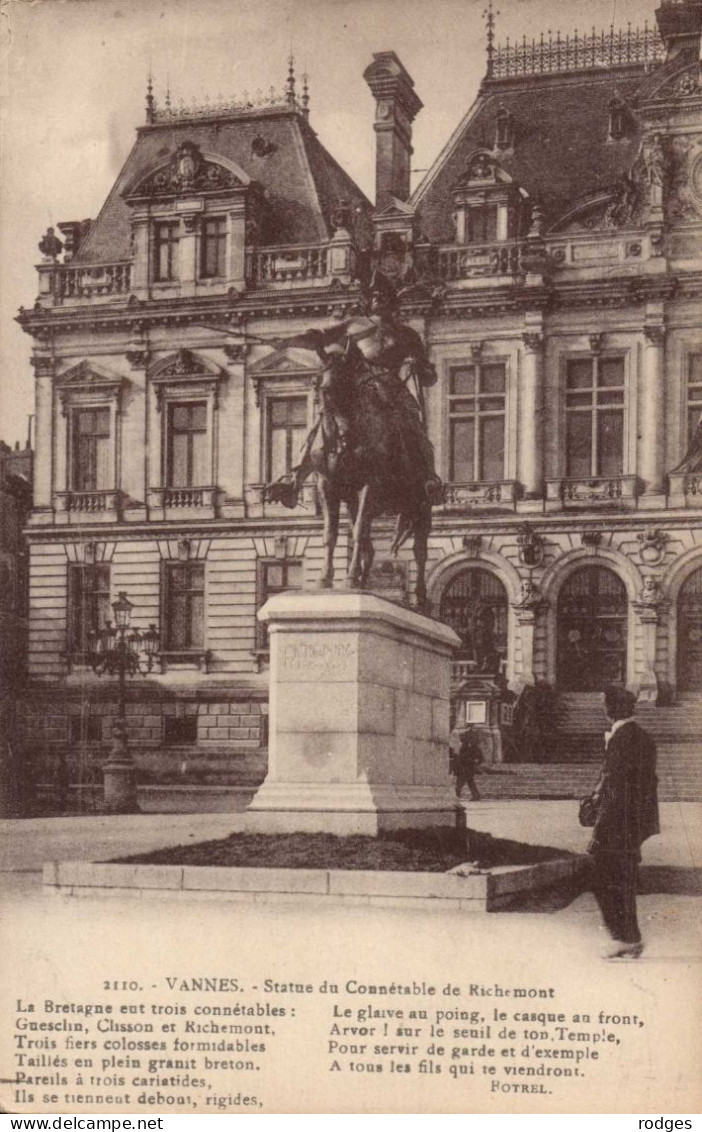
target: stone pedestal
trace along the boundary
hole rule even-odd
[[[269,768],[267,777],[249,807],[245,828],[269,832],[319,831],[376,835],[381,830],[455,824],[456,801],[448,764],[450,665],[459,638],[449,627],[374,595],[356,591],[292,592],[272,597],[258,614],[269,626],[271,663],[270,680]]]

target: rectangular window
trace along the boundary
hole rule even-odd
[[[570,359],[567,364],[566,379],[566,477],[580,479],[600,476],[619,477],[623,471],[624,429],[624,359],[620,358],[594,356],[590,358]]]
[[[301,590],[303,581],[303,562],[281,559],[259,562],[258,585],[258,603],[259,609],[271,596],[290,590]],[[269,645],[267,624],[257,621],[257,648],[262,649],[268,649]]]
[[[205,563],[195,562],[164,563],[164,601],[162,638],[164,651],[171,652],[202,650],[204,646]]]
[[[502,362],[456,367],[450,374],[449,410],[450,460],[449,479],[454,483],[493,482],[504,479],[506,388],[506,367]]]
[[[687,404],[688,434],[688,449],[702,416],[702,353],[689,357]]]
[[[226,273],[226,247],[227,225],[226,217],[212,217],[203,219],[201,234],[201,277],[206,278],[223,277]]]
[[[272,398],[268,401],[266,452],[266,480],[271,482],[290,472],[298,462],[307,431],[307,398],[303,396]]]
[[[497,239],[497,205],[468,208],[466,215],[466,244],[494,243]]]
[[[208,445],[207,440],[207,402],[191,402],[189,403],[173,403],[168,406],[167,426],[168,430],[167,447],[166,487],[186,487],[207,486],[210,478],[207,466]]]
[[[88,565],[70,564],[68,576],[68,641],[70,653],[74,655],[88,654],[95,646],[94,634],[104,628],[112,616],[110,604],[110,566],[105,564]]]
[[[72,416],[72,487],[73,491],[90,491],[107,490],[111,487],[110,480],[110,407],[74,409]]]
[[[178,221],[158,222],[154,228],[154,277],[156,281],[171,281],[178,278],[178,253],[180,225]]]

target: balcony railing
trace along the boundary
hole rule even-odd
[[[56,509],[60,512],[89,517],[107,515],[113,516],[117,514],[120,508],[121,494],[118,490],[106,490],[74,491],[56,493],[55,498]]]
[[[108,297],[125,296],[130,293],[131,273],[131,262],[119,262],[114,264],[90,266],[55,265],[51,272],[53,297],[56,302]]]
[[[595,506],[632,507],[636,506],[637,484],[637,476],[567,478],[547,481],[546,488],[546,498],[552,509],[554,504],[567,508],[578,508]]]
[[[436,274],[447,282],[486,276],[516,275],[522,273],[522,255],[525,245],[523,241],[508,241],[481,245],[452,245],[428,250],[425,255]]]
[[[197,510],[201,511],[206,510],[213,511],[215,506],[216,488],[212,486],[196,487],[159,487],[150,489],[148,495],[149,508],[179,511]]]
[[[444,485],[444,503],[441,510],[445,512],[457,512],[477,510],[502,509],[514,509],[516,500],[516,481],[459,483],[451,482]]]
[[[321,512],[317,492],[316,483],[311,479],[303,484],[296,507],[291,509],[280,503],[269,503],[265,498],[266,485],[262,483],[248,484],[244,486],[245,513],[247,518],[300,518],[306,515],[317,517]]]
[[[674,506],[689,506],[702,507],[702,473],[684,473],[677,475],[673,474],[669,475],[669,505]]]
[[[327,246],[299,246],[293,247],[273,248],[247,253],[247,281],[251,287],[262,289],[281,284],[322,281],[327,280],[329,273],[329,250]]]

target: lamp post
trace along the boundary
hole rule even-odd
[[[130,630],[130,622],[133,605],[124,591],[120,591],[117,600],[113,602],[114,624],[108,621],[104,629],[91,632],[91,666],[98,675],[116,675],[118,679],[118,711],[112,732],[113,742],[110,754],[103,767],[104,782],[103,807],[106,813],[129,813],[138,812],[136,784],[136,767],[128,747],[126,721],[126,675],[144,675],[151,671],[158,642],[158,632],[153,624],[142,634],[138,629]],[[146,659],[142,663],[142,652]]]

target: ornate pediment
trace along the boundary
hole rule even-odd
[[[262,388],[268,381],[273,388],[279,382],[293,381],[302,389],[309,388],[310,384],[319,374],[321,363],[319,356],[311,349],[288,347],[284,349],[279,349],[255,363],[248,369],[248,375],[253,383],[256,404],[260,405]]]
[[[672,75],[668,75],[653,92],[649,93],[648,97],[657,100],[681,99],[702,95],[702,84],[699,61],[696,61],[682,69],[677,69]]]
[[[645,203],[643,190],[640,181],[631,176],[624,176],[612,189],[589,194],[582,199],[553,225],[551,231],[566,232],[612,230],[638,226],[641,221]]]
[[[512,178],[505,171],[490,152],[482,150],[472,154],[468,161],[464,172],[454,186],[454,191],[468,188],[483,187],[491,185],[510,185],[514,183]]]
[[[221,376],[221,372],[217,366],[210,362],[205,361],[202,357],[185,348],[181,348],[175,353],[158,361],[152,368],[149,375],[152,380],[162,381],[179,380],[202,377],[209,378]]]
[[[249,367],[249,373],[254,379],[258,379],[269,376],[304,375],[310,375],[318,372],[320,367],[320,361],[317,355],[311,350],[289,347],[285,349],[278,350],[258,361]]]
[[[58,376],[55,384],[64,392],[74,391],[119,389],[128,379],[98,370],[90,361],[83,360]]]
[[[154,198],[219,192],[247,187],[251,180],[241,170],[239,176],[223,164],[204,158],[197,143],[186,141],[179,146],[168,162],[146,176],[125,194],[126,199]]]
[[[415,216],[416,208],[392,196],[390,201],[381,209],[374,211],[374,220],[385,220],[398,219],[406,221],[410,220]]]

